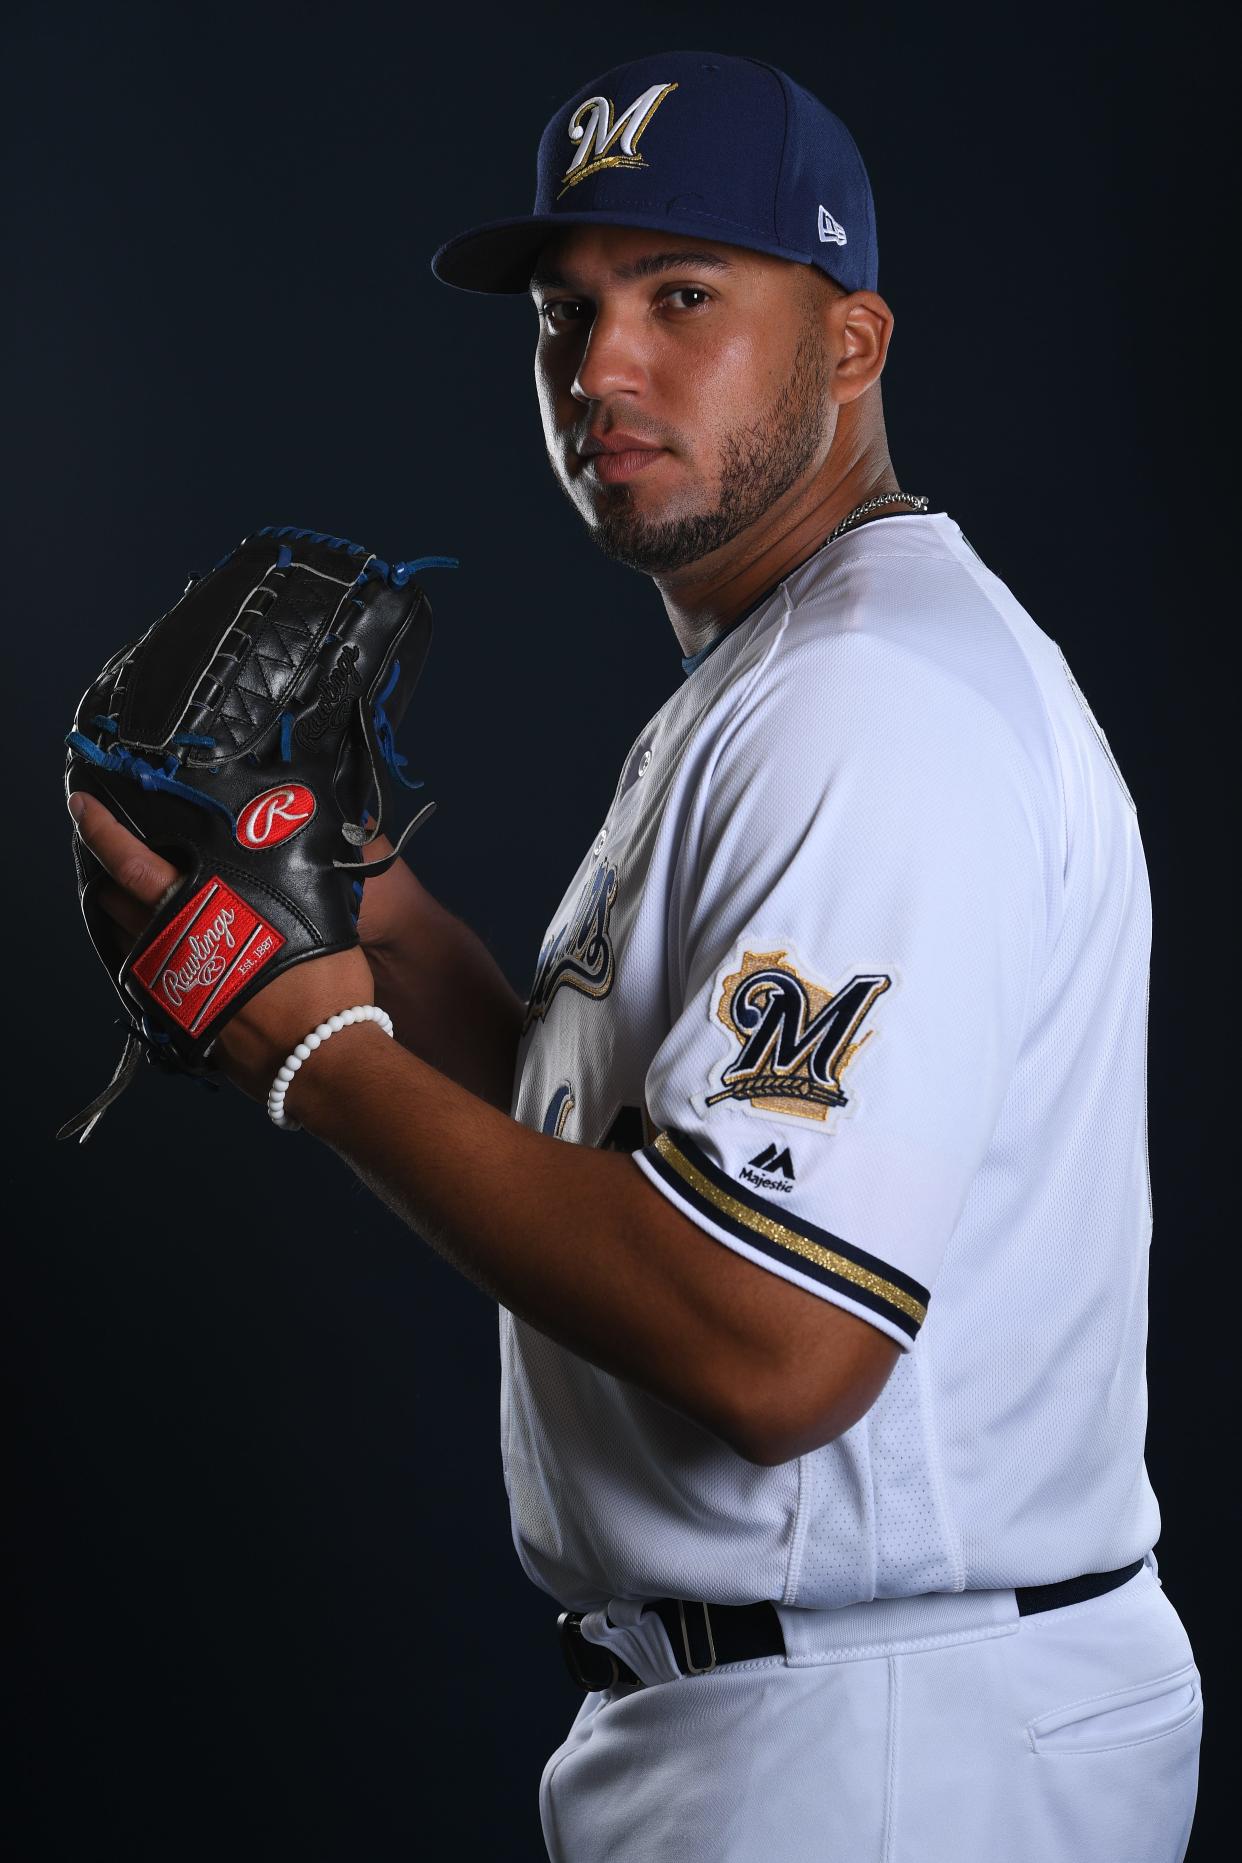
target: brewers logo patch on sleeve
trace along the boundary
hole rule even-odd
[[[801,975],[785,949],[761,952],[745,950],[740,967],[721,977],[713,1014],[736,1040],[737,1052],[722,1070],[719,1089],[706,1095],[707,1106],[729,1098],[772,1111],[823,1122],[831,1109],[849,1104],[839,1077],[874,1031],[858,1034],[874,1003],[892,984],[891,974],[856,973],[834,993]]]

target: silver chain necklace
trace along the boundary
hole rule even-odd
[[[831,542],[841,535],[868,511],[888,503],[902,502],[912,505],[917,512],[925,512],[929,505],[929,497],[925,495],[912,495],[898,492],[873,497],[855,507],[836,527],[824,541]]]

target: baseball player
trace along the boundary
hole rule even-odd
[[[285,1076],[287,1115],[327,1143],[500,1308],[502,1459],[518,1559],[559,1608],[559,1638],[583,1700],[538,1790],[544,1840],[555,1863],[1172,1863],[1184,1855],[1194,1807],[1202,1702],[1193,1650],[1157,1575],[1158,1508],[1144,1468],[1146,1272],[1151,1220],[1145,1111],[1150,898],[1135,803],[1064,657],[941,508],[901,488],[886,449],[880,382],[894,322],[878,281],[873,196],[851,135],[812,94],[760,59],[681,51],[637,59],[581,86],[543,130],[534,210],[452,238],[432,261],[445,284],[533,301],[538,399],[552,473],[603,551],[655,580],[682,653],[682,681],[635,737],[600,825],[550,917],[528,996],[519,1001],[481,944],[399,865],[367,886],[359,948],[297,965],[253,998],[218,1038],[225,1070],[260,1101],[295,1042],[345,1004],[382,1004],[399,1040],[367,1021],[341,1028]],[[131,932],[144,925],[171,872],[92,799],[76,798],[80,835],[117,878],[110,909]]]

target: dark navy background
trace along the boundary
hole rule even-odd
[[[1215,188],[1222,56],[1209,17],[1103,8],[672,6],[232,6],[19,7],[5,32],[10,205],[6,718],[11,859],[6,1067],[14,1101],[7,1356],[18,1426],[9,1524],[20,1644],[6,1735],[26,1860],[395,1859],[414,1855],[541,1860],[536,1786],[580,1699],[559,1665],[552,1600],[527,1583],[511,1547],[498,1450],[496,1311],[310,1140],[280,1138],[242,1098],[140,1079],[82,1150],[49,1136],[110,1074],[121,1036],[77,916],[60,782],[61,736],[96,665],[237,538],[265,522],[298,522],[358,538],[385,555],[458,554],[463,568],[431,578],[437,637],[401,743],[440,806],[411,848],[424,883],[476,928],[525,994],[548,915],[603,816],[632,737],[681,679],[678,647],[652,584],[598,556],[550,477],[534,404],[531,305],[450,292],[427,269],[433,248],[465,225],[527,208],[543,121],[587,77],[661,45],[759,53],[820,94],[856,134],[877,195],[881,290],[897,314],[884,402],[900,482],[946,508],[1068,656],[1136,796],[1154,895],[1150,1132],[1154,1195],[1149,1464],[1165,1517],[1157,1555],[1205,1672],[1210,1755],[1229,1678],[1212,1663],[1232,1449],[1221,1440],[1220,1197],[1208,1124],[1233,1047],[1220,867],[1233,841],[1208,714],[1224,609],[1207,578],[1233,490],[1212,429],[1219,363]],[[1208,1760],[1194,1858],[1210,1856]]]

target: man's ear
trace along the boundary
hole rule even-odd
[[[894,323],[893,315],[888,305],[876,292],[860,290],[832,300],[825,308],[833,359],[832,396],[840,405],[854,401],[878,380],[883,370]]]

